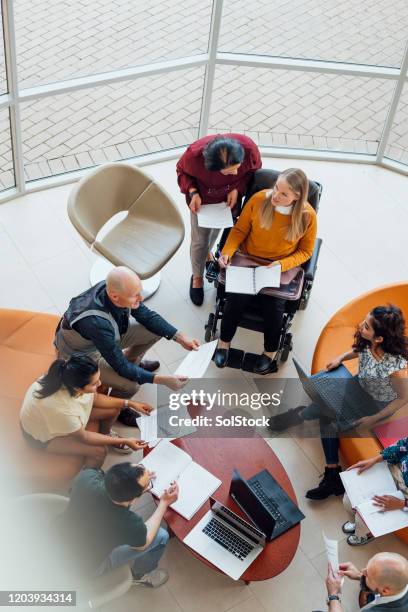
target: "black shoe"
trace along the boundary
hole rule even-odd
[[[304,406],[301,406],[270,418],[268,427],[274,431],[282,431],[288,428],[302,423],[304,419],[300,416],[300,412],[303,410]]]
[[[228,359],[228,357],[229,349],[225,349],[217,348],[214,354],[214,362],[217,367],[222,368],[226,367]]]
[[[139,364],[140,367],[150,372],[153,372],[160,368],[160,362],[156,360],[142,360]]]
[[[323,478],[317,487],[306,492],[306,498],[313,500],[321,500],[325,499],[331,495],[344,495],[345,490],[340,477],[340,473],[342,470],[340,466],[333,468],[326,467]]]
[[[123,408],[120,412],[117,421],[127,426],[134,427],[138,427],[136,420],[140,415],[130,408]]]
[[[200,306],[203,304],[204,298],[204,291],[202,287],[200,288],[193,288],[193,276],[191,277],[189,294],[191,300],[195,305]]]
[[[255,363],[253,372],[264,375],[270,373],[277,372],[278,371],[276,360],[273,360],[263,353],[263,354],[258,357]]]

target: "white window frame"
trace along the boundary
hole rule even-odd
[[[18,78],[13,4],[13,0],[0,0],[3,14],[4,38],[8,93],[0,96],[0,109],[9,109],[10,121],[11,145],[14,163],[15,187],[0,192],[0,202],[37,190],[77,181],[88,169],[75,171],[41,179],[26,181],[24,174],[20,106],[23,102],[118,82],[133,80],[143,77],[203,66],[205,73],[199,128],[200,137],[206,135],[208,130],[216,65],[226,65],[277,70],[292,70],[328,74],[387,79],[395,82],[395,87],[376,155],[296,148],[260,147],[263,156],[375,164],[408,175],[408,166],[384,156],[404,85],[408,80],[408,43],[404,52],[400,69],[341,62],[295,59],[223,52],[218,51],[223,5],[223,0],[213,0],[212,12],[207,53],[107,72],[95,75],[68,79],[55,83],[20,89]],[[140,166],[179,157],[185,146],[127,159],[128,163],[136,163]]]

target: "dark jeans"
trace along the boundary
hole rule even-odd
[[[302,412],[302,417],[306,420],[310,420],[319,419],[321,437],[321,441],[326,461],[326,464],[339,464],[339,442],[338,433],[339,431],[337,422],[322,415],[322,410],[317,404],[312,402]],[[372,400],[372,410],[370,414],[375,414],[384,408],[389,403]]]
[[[259,294],[255,297],[260,307],[264,322],[264,345],[265,351],[270,352],[276,351],[278,348],[284,312],[285,312],[285,300],[264,294]],[[234,336],[237,328],[244,312],[249,303],[255,296],[243,294],[226,293],[226,303],[221,322],[221,332],[220,337],[222,341],[230,342]]]

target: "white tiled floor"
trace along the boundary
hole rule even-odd
[[[324,239],[315,286],[307,310],[296,315],[293,327],[294,354],[309,368],[316,340],[325,322],[342,305],[365,290],[408,277],[408,256],[405,246],[408,223],[407,178],[373,166],[353,165],[303,161],[298,164],[324,186],[319,216],[319,235]],[[196,560],[173,538],[164,557],[163,565],[169,568],[171,576],[168,584],[157,591],[134,589],[106,608],[115,612],[141,611],[148,607],[163,612],[201,612],[208,609],[218,612],[280,611],[307,612],[324,607],[326,562],[320,532],[323,527],[328,535],[340,539],[340,558],[354,560],[361,567],[371,555],[380,550],[394,550],[408,555],[408,548],[393,536],[384,537],[366,547],[355,550],[347,546],[340,528],[346,518],[340,500],[332,498],[318,504],[310,504],[304,497],[305,490],[316,483],[322,467],[322,455],[318,440],[298,438],[293,430],[292,436],[275,438],[270,443],[285,467],[293,483],[306,518],[303,522],[300,546],[292,563],[283,574],[271,580],[246,586],[213,572]],[[16,308],[61,313],[66,308],[69,298],[88,288],[88,275],[94,258],[68,222],[65,210],[70,185],[23,197],[0,206],[0,307]],[[164,270],[161,288],[148,303],[179,327],[203,340],[204,323],[214,303],[214,289],[209,285],[202,308],[193,307],[188,298],[189,271],[188,240],[187,236],[184,244]],[[148,169],[178,201],[188,229],[188,217],[183,198],[177,191],[175,179],[175,162],[167,162]],[[160,358],[164,371],[173,372],[184,353],[177,344],[161,340],[152,353]],[[261,348],[261,336],[241,329],[233,344],[257,353]],[[249,375],[236,370],[220,371],[212,365],[207,375],[213,377],[227,377],[253,388]],[[344,600],[348,612],[356,609],[356,585],[346,582]],[[146,517],[154,508],[152,500],[146,495],[140,502],[141,513]],[[295,162],[267,159],[264,166],[282,169]],[[293,369],[289,360],[280,370],[281,376],[293,376]],[[152,390],[145,387],[139,397],[151,398]],[[119,457],[111,453],[108,458],[111,465]]]

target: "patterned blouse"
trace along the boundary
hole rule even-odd
[[[408,487],[408,437],[407,437],[400,440],[393,445],[383,449],[381,453],[385,461],[390,464],[396,466],[398,465],[405,487]],[[405,493],[402,486],[400,489]]]
[[[363,351],[359,353],[359,370],[358,377],[361,387],[376,400],[382,402],[390,402],[398,397],[392,386],[390,376],[396,372],[406,368],[408,364],[406,359],[401,356],[397,356],[385,353],[381,359],[377,360],[372,354],[370,349],[367,346]]]

